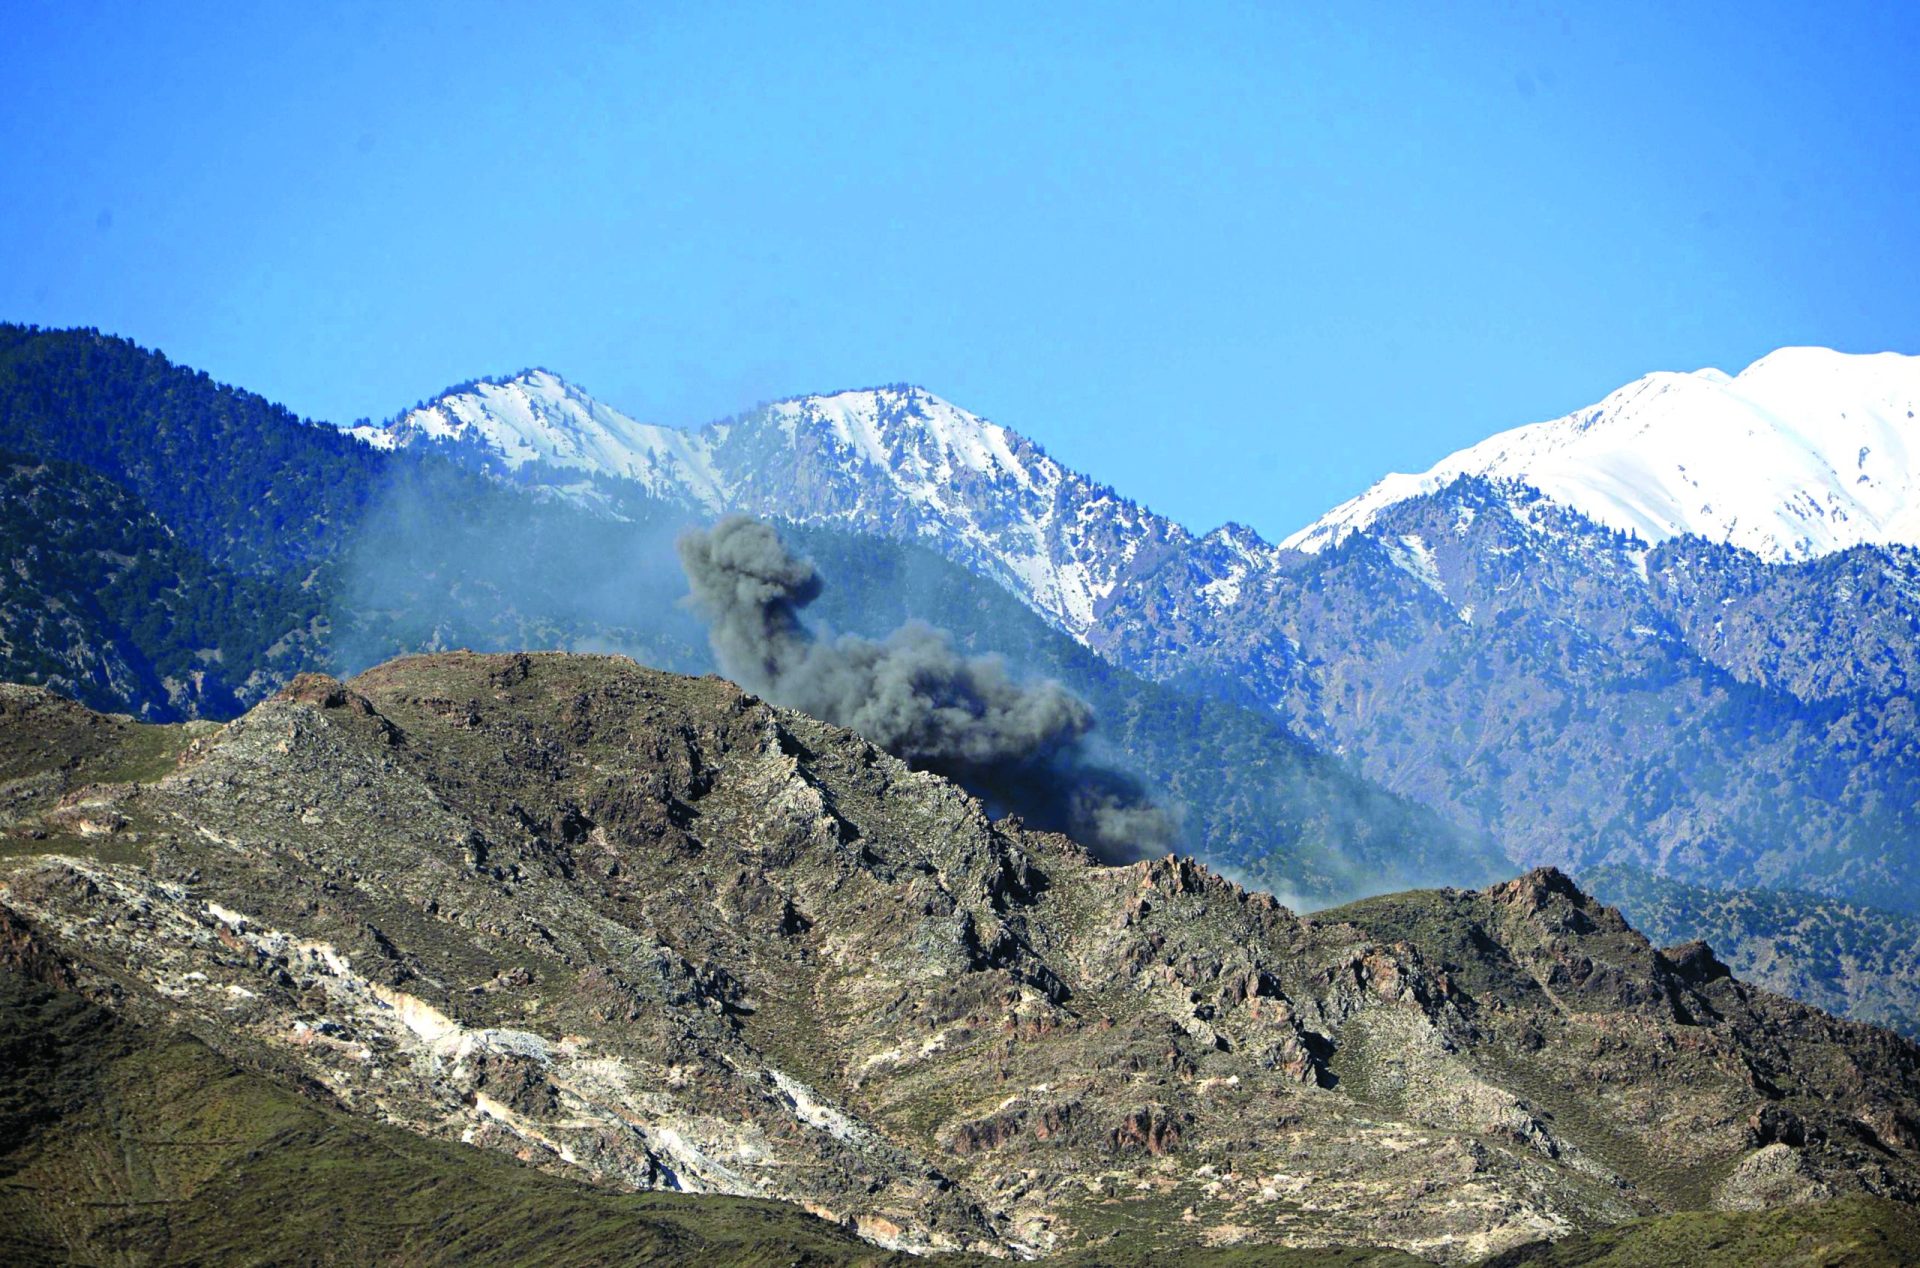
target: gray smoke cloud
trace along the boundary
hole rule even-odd
[[[809,561],[793,556],[768,524],[738,515],[681,537],[677,546],[696,610],[708,620],[711,645],[723,670],[749,689],[775,702],[852,729],[912,765],[949,776],[998,809],[1012,811],[1034,826],[1067,832],[1108,860],[1123,861],[1165,851],[1176,841],[1173,825],[1130,777],[1092,762],[1083,744],[1095,722],[1091,707],[1054,681],[1018,682],[998,656],[962,656],[944,631],[913,621],[879,641],[849,635],[822,639],[805,626],[800,613],[821,592],[822,580]]]

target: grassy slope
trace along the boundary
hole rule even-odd
[[[1874,1198],[1854,1197],[1819,1204],[1759,1212],[1692,1212],[1639,1220],[1590,1235],[1521,1248],[1486,1261],[1486,1268],[1756,1268],[1763,1265],[1769,1268],[1895,1268],[1920,1262],[1920,1214],[1907,1207]]]

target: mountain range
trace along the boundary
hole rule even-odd
[[[1203,598],[1231,607],[1249,579],[1290,549],[1313,554],[1372,524],[1389,508],[1475,476],[1652,545],[1687,536],[1736,547],[1770,563],[1803,561],[1862,545],[1920,547],[1920,359],[1889,353],[1854,357],[1819,348],[1787,348],[1731,376],[1717,370],[1651,374],[1564,418],[1502,432],[1413,476],[1393,475],[1273,547],[1237,524],[1199,536],[1053,460],[1031,440],[908,384],[790,399],[691,432],[639,423],[544,369],[463,385],[378,427],[351,429],[373,447],[442,449],[494,474],[554,482],[559,473],[628,480],[651,494],[710,511],[737,509],[928,538],[951,557],[996,576],[1063,629],[1090,644],[1106,605],[1175,554],[1215,567]]]
[[[20,583],[0,594],[0,633],[21,632],[0,648],[5,678],[50,684],[86,703],[159,721],[231,717],[303,668],[357,668],[409,651],[461,646],[485,649],[556,647],[624,652],[654,665],[696,672],[715,668],[702,626],[678,603],[686,589],[670,544],[689,521],[680,509],[608,480],[591,503],[493,479],[432,454],[384,453],[130,345],[86,331],[46,332],[11,327],[0,351],[0,451],[18,453],[34,499],[5,545]],[[1379,885],[1488,880],[1501,866],[1493,847],[1358,775],[1344,759],[1316,751],[1264,711],[1160,687],[1092,655],[998,588],[927,552],[839,529],[806,529],[806,547],[832,565],[821,614],[845,628],[882,635],[906,618],[937,620],[966,651],[1003,653],[1033,673],[1050,673],[1101,708],[1095,738],[1175,801],[1190,841],[1209,841],[1215,858],[1272,887],[1326,901]],[[209,450],[230,455],[200,484],[183,490],[175,473],[205,468]],[[86,598],[135,562],[138,581]],[[156,555],[129,555],[124,542],[156,541]],[[1227,766],[1251,772],[1232,784],[1217,778]],[[48,541],[49,525],[76,527]]]
[[[1889,535],[1914,359],[1787,349],[1740,374],[1653,375],[1589,410],[1456,455],[1424,478],[1394,477],[1285,547],[1233,524],[1199,536],[1060,464],[1031,441],[914,387],[891,387],[782,401],[690,433],[638,423],[544,370],[460,386],[379,426],[339,433],[97,333],[6,328],[0,360],[0,447],[19,455],[8,532],[16,584],[0,600],[7,677],[59,686],[91,704],[155,718],[230,717],[303,668],[353,669],[407,651],[459,646],[615,649],[681,671],[714,667],[665,545],[680,528],[726,510],[776,516],[833,563],[820,613],[841,628],[879,636],[906,618],[933,619],[972,651],[998,651],[1099,703],[1103,731],[1180,814],[1185,846],[1309,907],[1407,883],[1485,883],[1507,865],[1553,864],[1605,876],[1606,895],[1672,933],[1713,934],[1736,969],[1855,1015],[1911,1026],[1920,985],[1859,972],[1876,954],[1917,955],[1913,674],[1920,647],[1916,551],[1894,541],[1775,561],[1725,541],[1624,532],[1538,464],[1640,447],[1661,471],[1686,465],[1691,401],[1772,438],[1755,452],[1792,456],[1783,476],[1818,486],[1845,454],[1783,439],[1827,436],[1820,409],[1886,435],[1854,450],[1855,486],[1881,519],[1833,515],[1823,543]],[[1796,912],[1793,962],[1748,921],[1705,919],[1716,903],[1687,904],[1698,927],[1673,925],[1659,887],[1762,888]],[[1871,946],[1851,910],[1883,913]]]
[[[1837,1234],[1898,1263],[1914,1188],[1916,1048],[1857,1020],[1920,1031],[1919,549],[1914,540],[1916,359],[1788,348],[1739,373],[1654,374],[1585,411],[1493,437],[1416,476],[1394,476],[1278,545],[1236,524],[1195,534],[927,390],[904,385],[787,399],[690,432],[641,424],[545,369],[461,385],[377,427],[329,428],[98,331],[0,332],[0,684],[0,736],[0,1125],[15,1259],[120,1258],[135,1243],[233,1259],[216,1210],[337,1174],[335,1218],[355,1227],[407,1157],[406,1210],[441,1228],[449,1189],[498,1185],[530,1222],[460,1224],[468,1258],[564,1258],[603,1229],[683,1260],[882,1262],[885,1247],[966,1257],[1051,1252],[1070,1262],[1296,1262],[1265,1246],[1345,1244],[1337,1261],[1653,1262],[1744,1245],[1753,1258]],[[880,648],[907,629],[1027,685],[1051,678],[1094,726],[1072,742],[1154,801],[1188,858],[1099,858],[841,730],[699,675],[722,665],[671,548],[685,530],[739,513],[766,519],[818,583],[776,615],[824,647]],[[477,1162],[463,1140],[597,1188],[547,1188]],[[263,1123],[289,1124],[255,1185],[225,1193],[206,1178],[254,1164]],[[135,1092],[149,1074],[191,1090],[190,1070],[232,1097]],[[104,1202],[58,1210],[36,1195],[79,1182]],[[661,1191],[661,1200],[608,1206],[606,1188]],[[299,1237],[247,1215],[246,1237]]]

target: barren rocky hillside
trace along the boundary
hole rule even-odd
[[[783,1198],[889,1248],[1024,1255],[1089,1247],[1370,1244],[1455,1262],[1667,1211],[1756,1209],[1851,1195],[1920,1196],[1920,1046],[1740,984],[1701,944],[1658,950],[1550,868],[1482,891],[1417,891],[1303,918],[1182,858],[1105,868],[1066,839],[988,820],[974,800],[842,731],[764,704],[722,680],[680,678],[607,657],[445,654],[394,661],[345,684],[309,675],[228,726],[148,727],[93,714],[38,689],[0,687],[0,880],[14,969],[75,991],[138,1026],[182,1028],[229,1061],[367,1121],[492,1150],[602,1187]]]

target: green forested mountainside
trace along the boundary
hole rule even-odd
[[[1653,940],[1672,942],[1701,937],[1722,951],[1739,976],[1832,1011],[1920,1038],[1920,918],[1804,893],[1755,889],[1719,890],[1689,885],[1626,868],[1601,866],[1582,873],[1581,880],[1607,901],[1616,904]]]
[[[0,449],[82,464],[133,493],[185,542],[215,562],[251,572],[298,571],[330,556],[367,504],[390,460],[332,427],[311,425],[257,395],[221,384],[128,340],[85,329],[55,330],[0,323]]]
[[[131,712],[151,720],[231,716],[313,660],[325,633],[326,596],[320,589],[269,576],[241,573],[211,562],[123,488],[75,464],[31,459],[0,452],[0,671],[7,680],[48,684],[95,708]]]
[[[1910,733],[1918,726],[1913,698],[1920,689],[1920,551],[1905,546],[1859,547],[1791,565],[1770,565],[1751,554],[1698,538],[1664,544],[1649,558],[1649,577],[1661,610],[1696,652],[1744,681],[1784,691],[1801,700],[1886,701],[1892,714],[1887,721]]]

